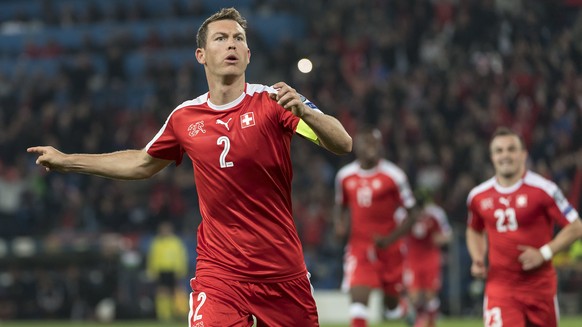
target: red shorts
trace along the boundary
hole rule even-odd
[[[366,250],[355,250],[348,248],[344,260],[344,278],[342,284],[342,290],[346,291],[355,286],[366,286],[372,288],[381,288],[385,294],[399,295],[402,290],[403,256],[398,246],[393,246],[386,249],[378,250],[372,246]]]
[[[556,297],[548,297],[536,296],[516,293],[512,294],[509,290],[502,296],[488,295],[485,297],[484,308],[484,327],[557,327],[559,313],[557,299]]]
[[[303,326],[308,327],[319,326],[316,304],[312,294],[312,288],[308,276],[302,277],[288,281],[267,283],[251,282],[242,282],[230,280],[223,280],[209,276],[192,278],[190,284],[193,291],[190,295],[189,327],[229,326],[238,327],[249,327],[253,325],[253,315],[257,320],[257,326]]]
[[[420,290],[438,292],[441,287],[441,274],[440,267],[435,267],[427,266],[425,267],[414,267],[416,268],[406,267],[404,270],[404,282],[406,286],[409,291],[416,291]]]

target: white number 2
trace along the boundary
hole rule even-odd
[[[197,299],[199,302],[199,303],[196,308],[192,319],[193,322],[202,319],[202,315],[199,315],[198,313],[202,306],[205,302],[206,298],[206,294],[204,292],[200,292],[198,295]]]
[[[488,327],[502,327],[503,323],[501,313],[501,309],[498,307],[494,307],[485,311],[485,326]]]
[[[497,231],[502,233],[504,232],[517,230],[518,226],[516,217],[516,213],[514,208],[509,208],[505,209],[498,209],[494,211],[494,216],[496,219],[496,225]]]
[[[226,161],[226,157],[230,149],[230,142],[229,138],[225,136],[222,136],[217,139],[217,145],[220,145],[224,144],[224,148],[220,156],[219,162],[221,168],[226,168],[235,166],[234,165],[234,163],[230,161]]]

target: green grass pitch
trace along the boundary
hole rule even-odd
[[[34,321],[24,322],[0,321],[0,326],[3,327],[85,327],[135,327],[139,326],[144,327],[187,327],[187,322],[165,323],[159,323],[148,321],[135,321],[121,322],[103,323],[81,322],[49,321]],[[452,319],[446,318],[439,321],[438,326],[443,327],[483,327],[482,321],[476,318],[470,319]],[[560,327],[578,327],[582,326],[582,316],[569,316],[561,318]],[[372,325],[370,327],[407,327],[406,323],[398,322],[385,323]],[[347,327],[347,324],[322,324],[321,327]]]

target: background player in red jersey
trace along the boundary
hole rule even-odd
[[[486,279],[484,310],[484,322],[486,327],[557,326],[559,317],[556,294],[557,290],[556,274],[551,262],[552,254],[566,248],[577,239],[582,237],[582,223],[578,213],[563,195],[555,183],[533,172],[526,169],[527,152],[522,139],[515,133],[505,127],[495,131],[490,144],[491,158],[495,171],[495,176],[474,188],[470,193],[467,201],[469,214],[466,241],[472,261],[471,272],[473,276]],[[554,224],[562,226],[561,230],[554,236]],[[487,252],[488,268],[485,258]]]
[[[65,154],[49,146],[33,147],[27,151],[38,154],[37,163],[49,170],[92,174],[110,178],[132,180],[151,177],[172,162],[180,163],[185,152],[192,160],[202,219],[198,232],[196,277],[191,280],[189,326],[251,326],[256,316],[258,326],[318,326],[317,313],[299,239],[291,213],[291,191],[292,169],[290,154],[291,137],[295,132],[336,154],[351,152],[352,140],[337,119],[324,114],[287,84],[280,82],[271,87],[246,83],[245,72],[251,58],[246,36],[246,20],[233,8],[221,10],[207,19],[200,27],[197,36],[196,59],[205,69],[209,92],[176,107],[160,130],[144,149],[122,151],[105,154]]]
[[[418,218],[405,239],[406,249],[404,268],[404,281],[409,299],[414,307],[415,315],[415,327],[431,327],[435,326],[440,303],[438,295],[442,284],[441,273],[442,256],[441,248],[451,240],[452,231],[448,221],[446,212],[433,201],[429,190],[420,190],[415,193],[420,212]]]
[[[396,209],[403,207],[411,210],[416,204],[405,173],[394,164],[382,158],[382,143],[380,131],[376,129],[364,128],[355,139],[354,149],[357,160],[341,168],[336,177],[336,205],[334,209],[334,226],[336,234],[341,237],[345,236],[349,229],[349,237],[344,260],[344,278],[341,289],[350,291],[351,301],[349,312],[352,327],[366,326],[368,317],[368,300],[373,288],[381,288],[385,295],[384,300],[387,319],[403,318],[404,309],[400,302],[400,294],[403,290],[402,279],[402,268],[403,260],[401,236],[405,235],[412,225],[414,215],[402,215],[403,221],[397,221],[395,217]]]

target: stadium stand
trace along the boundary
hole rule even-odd
[[[200,218],[189,163],[185,163],[144,182],[126,183],[85,176],[45,174],[24,151],[29,146],[49,143],[69,152],[104,152],[145,146],[176,105],[206,91],[202,71],[193,56],[196,30],[204,16],[235,2],[224,0],[123,1],[113,0],[6,0],[0,2],[0,266],[8,268],[0,271],[0,319],[41,318],[91,319],[98,302],[114,296],[118,304],[119,318],[152,318],[151,294],[144,290],[143,257],[160,218],[171,219],[191,250],[191,270],[195,263],[195,226]],[[499,125],[508,125],[524,134],[530,153],[530,166],[557,181],[576,207],[582,209],[582,16],[579,3],[567,1],[474,0],[308,1],[236,0],[236,6],[250,19],[249,42],[253,54],[248,77],[273,82],[284,79],[327,112],[339,118],[352,133],[362,123],[375,123],[385,136],[387,154],[410,175],[412,185],[436,190],[438,202],[447,210],[456,233],[445,272],[456,283],[446,282],[442,299],[445,314],[475,314],[481,309],[476,296],[469,291],[468,257],[464,249],[465,203],[468,190],[491,173],[486,146],[491,132]],[[338,158],[315,151],[312,144],[293,142],[295,214],[315,288],[335,289],[340,285],[342,245],[330,235],[329,221],[333,198],[333,177],[338,167],[352,160],[350,156]],[[308,56],[316,66],[311,74],[300,74],[295,67],[299,58]],[[563,282],[562,292],[580,289],[578,278]],[[567,298],[578,304],[568,312],[582,312],[579,292]],[[563,276],[579,276],[579,265],[573,265]],[[49,294],[61,295],[59,305],[49,306]]]

